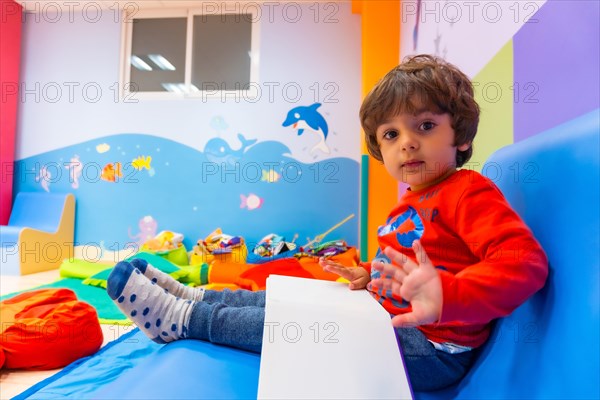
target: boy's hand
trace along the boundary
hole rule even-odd
[[[355,290],[364,289],[370,281],[370,275],[367,270],[361,267],[347,267],[324,258],[320,258],[319,263],[323,268],[324,271],[330,272],[338,275],[350,281],[349,288]]]
[[[431,262],[419,241],[413,241],[413,247],[418,263],[416,263],[401,253],[388,246],[383,253],[391,260],[391,264],[376,262],[371,266],[381,272],[382,278],[373,280],[373,285],[377,285],[410,302],[412,308],[412,312],[397,315],[392,318],[392,324],[397,327],[409,327],[433,323],[439,320],[442,308],[442,289],[441,280],[437,271]]]

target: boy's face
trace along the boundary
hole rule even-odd
[[[401,113],[386,121],[376,129],[376,135],[386,170],[397,180],[408,184],[413,191],[423,189],[439,182],[448,176],[456,170],[456,154],[457,150],[465,151],[470,147],[470,143],[458,146],[454,146],[455,134],[451,124],[451,118],[449,114],[438,114],[425,110],[414,114]]]

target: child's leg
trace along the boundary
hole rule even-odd
[[[257,292],[241,289],[235,290],[225,289],[221,291],[206,290],[203,297],[203,301],[210,303],[221,303],[229,306],[240,307],[246,306],[265,307],[265,291],[255,291]]]
[[[119,262],[113,269],[107,280],[107,293],[123,313],[135,323],[148,336],[157,343],[164,343],[186,337],[188,328],[189,318],[192,312],[193,301],[174,296],[165,289],[145,277],[140,271],[128,262]]]
[[[156,342],[163,343],[186,338],[200,339],[257,352],[261,349],[264,320],[264,307],[231,307],[221,304],[210,304],[204,301],[196,302],[176,297],[145,277],[140,271],[127,262],[121,262],[116,265],[108,279],[107,292],[121,310],[148,336]]]
[[[166,289],[175,296],[196,301],[205,301],[209,303],[221,303],[233,306],[252,306],[265,307],[265,295],[264,291],[254,292],[246,290],[237,290],[233,291],[228,289],[221,291],[206,290],[202,288],[193,288],[182,284],[169,275],[157,269],[143,259],[132,259],[131,264],[138,269],[149,279],[161,287]]]
[[[233,307],[218,303],[196,302],[193,307],[188,327],[188,338],[204,340],[214,343],[238,348],[254,352],[260,353],[262,345],[265,311],[264,307]]]
[[[161,287],[168,290],[168,292],[177,297],[197,301],[203,301],[204,289],[200,288],[193,288],[185,285],[179,282],[169,275],[161,271],[154,267],[145,260],[140,258],[131,260],[131,264],[141,272],[149,279]]]
[[[457,354],[451,354],[438,350],[430,343],[422,332],[415,328],[396,328],[396,333],[398,341],[401,347],[406,368],[410,379],[411,387],[416,391],[429,391],[441,389],[458,381],[466,374],[473,361],[473,351],[469,351]]]

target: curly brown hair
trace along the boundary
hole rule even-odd
[[[480,109],[474,98],[473,86],[469,78],[455,66],[437,57],[423,54],[408,57],[399,65],[386,74],[373,88],[363,101],[359,115],[369,153],[377,160],[383,161],[376,135],[376,129],[387,120],[400,113],[417,113],[421,107],[426,107],[429,111],[442,114],[447,112],[451,117],[451,125],[455,133],[455,146],[472,143],[477,131]],[[456,161],[457,167],[460,167],[472,157],[472,145],[466,151],[457,150]]]

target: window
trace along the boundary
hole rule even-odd
[[[128,67],[130,75],[130,92],[153,92],[168,91],[173,85],[177,87],[185,84],[186,44],[186,38],[187,18],[154,18],[152,19],[135,19],[132,26],[132,40],[130,59]]]
[[[245,9],[232,12],[212,8],[210,14],[199,10],[158,10],[139,12],[128,18],[124,24],[123,33],[124,41],[123,46],[122,87],[124,95],[135,94],[146,98],[191,97],[201,96],[205,97],[222,96],[228,92],[251,96],[257,91],[258,77],[258,27],[257,10],[246,6]]]

